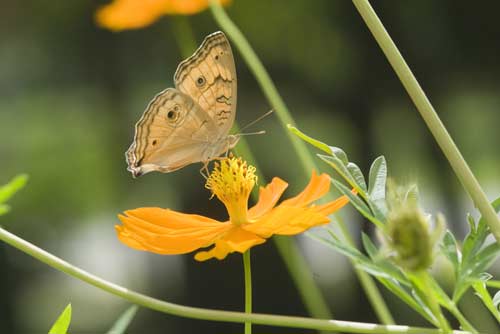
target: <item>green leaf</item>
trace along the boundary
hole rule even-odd
[[[373,162],[370,168],[369,175],[369,184],[368,191],[369,195],[372,200],[385,199],[385,189],[387,178],[387,166],[386,161],[384,156],[378,156]]]
[[[422,295],[421,290],[420,292],[415,289],[414,288],[411,292],[413,297],[422,309],[428,320],[432,323],[438,327],[439,327],[439,322],[438,320],[432,311],[427,304],[425,295]]]
[[[500,300],[500,290],[496,292],[493,298],[493,303],[495,308],[497,309],[499,308]]]
[[[365,180],[363,175],[360,169],[355,163],[350,162],[347,164],[347,168],[353,178],[358,186],[366,193],[367,192],[367,188]]]
[[[444,255],[446,256],[453,266],[456,276],[460,268],[461,256],[456,240],[452,233],[448,230],[447,230],[441,244],[441,249]]]
[[[344,242],[340,241],[333,233],[330,229],[329,232],[332,238],[328,239],[317,235],[313,233],[307,233],[307,235],[316,240],[332,248],[351,259],[357,261],[368,261],[367,257],[360,252],[360,251]]]
[[[474,219],[470,213],[467,213],[467,221],[469,225],[470,230],[469,233],[476,233],[476,224]]]
[[[392,279],[392,278],[391,274],[385,271],[380,267],[373,263],[367,262],[361,262],[355,265],[360,268],[364,271],[368,273],[373,276],[381,278]]]
[[[119,317],[112,327],[107,333],[108,334],[124,334],[130,323],[133,319],[137,313],[138,307],[137,305],[132,305]]]
[[[483,303],[494,317],[496,318],[496,320],[500,322],[500,314],[484,283],[485,282],[479,282],[472,284],[472,286],[475,291],[477,296],[481,299]]]
[[[436,324],[436,320],[432,318],[432,314],[429,315],[424,309],[400,284],[398,280],[404,281],[404,285],[409,286],[409,282],[399,271],[399,269],[387,262],[380,264],[375,264],[367,257],[360,252],[355,248],[340,241],[333,232],[329,231],[332,238],[332,240],[324,238],[310,232],[306,232],[309,236],[338,251],[352,260],[357,267],[374,275],[380,283],[384,285],[387,289],[393,293],[430,322]]]
[[[387,215],[386,198],[387,167],[386,161],[384,156],[380,156],[375,159],[370,168],[369,177],[368,196],[370,200],[377,208],[381,212],[384,217]]]
[[[431,312],[428,310],[427,306],[422,303],[419,299],[414,298],[414,296],[407,291],[397,282],[393,280],[384,279],[379,277],[378,281],[386,287],[390,291],[409,306],[421,315],[432,324],[437,324],[437,319],[435,319]]]
[[[346,195],[349,199],[351,204],[366,218],[372,222],[378,227],[383,230],[384,224],[375,217],[371,212],[369,208],[358,196],[353,194],[346,186],[336,180],[332,179],[333,185],[338,189],[341,194]]]
[[[493,277],[492,275],[486,272],[482,272],[484,273],[481,273],[478,277],[479,280],[485,283],[491,280]]]
[[[493,262],[497,259],[500,254],[500,245],[496,242],[489,245],[483,249],[479,252],[465,269],[469,274],[469,276],[476,277],[479,279],[479,275],[480,275],[490,267]]]
[[[409,285],[408,281],[397,267],[390,262],[384,259],[380,261],[374,261],[364,255],[357,249],[340,241],[331,231],[329,231],[334,241],[324,239],[324,242],[343,254],[355,261],[356,265],[374,276],[393,279],[405,285]],[[316,236],[313,238],[320,239],[321,237]]]
[[[353,187],[357,187],[355,180],[354,180],[346,166],[338,157],[334,156],[318,155],[320,158],[334,168],[337,173],[347,182]]]
[[[302,132],[297,128],[289,124],[287,126],[290,131],[301,139],[321,150],[328,154],[331,154],[332,152],[329,146],[326,144],[307,135]]]
[[[470,230],[469,234],[465,238],[463,243],[462,252],[462,271],[467,272],[470,261],[474,266],[474,262],[477,260],[476,256],[483,246],[486,239],[489,233],[489,229],[485,219],[481,218],[476,226],[474,226],[474,221],[469,214],[468,221],[470,226]],[[500,209],[500,197],[491,203],[497,213]]]
[[[348,158],[345,152],[341,149],[337,147],[329,146],[331,155],[338,158],[344,165],[347,165],[349,161],[348,162]]]
[[[371,259],[377,258],[376,257],[378,253],[378,250],[375,245],[370,238],[366,233],[362,232],[362,240],[363,246],[365,250]]]
[[[419,194],[418,187],[416,184],[412,184],[407,190],[404,196],[404,201],[409,205],[416,207],[418,206],[419,198]]]
[[[71,322],[72,310],[71,304],[68,304],[64,310],[60,315],[49,331],[48,334],[68,334],[67,331]]]
[[[5,185],[0,187],[0,204],[5,202],[6,201],[11,197],[19,190],[24,187],[28,179],[28,175],[22,174],[13,178],[10,182]]]

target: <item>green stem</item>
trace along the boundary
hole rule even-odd
[[[454,307],[448,310],[452,313],[454,317],[458,320],[462,328],[466,330],[476,334],[479,333],[474,327],[465,317],[458,308],[459,307]]]
[[[239,50],[241,55],[256,78],[263,92],[275,111],[281,123],[285,125],[290,124],[295,126],[295,122],[288,109],[263,65],[242,33],[234,23],[233,23],[217,0],[210,0],[210,7],[213,15],[216,21],[228,35]],[[290,131],[286,131],[287,134],[304,167],[304,177],[309,178],[309,171],[315,168],[315,164],[307,149],[307,145],[294,136]]]
[[[289,237],[281,236],[274,236],[273,240],[278,251],[286,266],[295,285],[298,289],[299,294],[307,310],[309,310],[310,314],[316,318],[331,318],[331,313],[321,291],[315,281],[309,269],[309,265],[302,254],[296,242]]]
[[[352,0],[355,6],[398,76],[438,144],[442,150],[460,181],[487,222],[497,241],[500,242],[500,221],[483,190],[441,120],[407,64],[398,49],[370,4],[368,0]]]
[[[210,8],[215,19],[219,25],[228,35],[239,50],[241,55],[256,78],[267,99],[274,109],[288,136],[298,156],[303,168],[305,177],[309,177],[309,173],[313,169],[319,170],[308,151],[305,143],[293,135],[287,128],[288,125],[295,125],[294,120],[266,70],[256,54],[242,33],[225,12],[217,0],[210,0]],[[381,322],[385,324],[393,324],[394,322],[389,310],[377,288],[373,280],[367,273],[355,268],[356,273],[360,280],[362,286],[369,298],[370,302]],[[311,314],[316,317],[323,317],[323,312],[318,314],[315,310],[324,308],[320,304],[327,305],[311,277],[312,286],[307,286],[308,282],[301,282],[298,288],[307,306],[314,305],[315,309],[307,308]],[[353,244],[347,228],[341,226],[345,238]],[[311,288],[314,286],[319,295],[314,295],[312,299]],[[282,248],[277,240],[278,249],[280,253]],[[336,217],[339,225],[344,224]],[[299,281],[299,277],[294,277],[295,282]],[[305,271],[304,268],[299,268],[298,271]],[[291,266],[287,263],[288,269]],[[282,256],[286,261],[286,256]]]
[[[196,39],[190,24],[187,16],[172,16],[171,19],[172,28],[174,37],[180,50],[182,57],[185,58],[189,57],[196,49],[197,47]]]
[[[250,250],[247,250],[243,255],[244,268],[245,290],[245,314],[252,314],[252,286],[251,269],[251,265]],[[252,334],[252,322],[245,322],[244,334]]]
[[[486,283],[487,286],[495,288],[500,289],[500,281],[496,280],[490,280],[486,281]]]
[[[369,333],[373,334],[380,333],[403,334],[442,334],[439,330],[426,328],[390,325],[382,325],[344,321],[312,319],[302,317],[282,316],[263,314],[246,314],[241,312],[223,311],[184,306],[159,300],[133,291],[105,280],[89,273],[53,255],[5,230],[0,227],[0,240],[46,264],[60,271],[92,285],[109,293],[127,300],[133,303],[150,309],[169,314],[188,318],[224,322],[240,323],[251,322],[255,324],[284,327],[337,331],[349,333]],[[453,334],[464,334],[468,332],[456,331]]]
[[[429,273],[425,271],[419,271],[407,274],[415,287],[415,290],[422,300],[424,300],[427,305],[432,313],[439,322],[439,327],[446,333],[451,332],[451,328],[447,320],[442,312],[441,308],[433,292],[431,283],[432,277],[430,277]]]
[[[273,240],[278,252],[283,260],[288,271],[307,309],[315,318],[331,318],[331,314],[324,298],[309,269],[309,265],[300,251],[296,243],[292,238],[286,237],[274,236]],[[256,160],[243,137],[235,149],[238,155],[243,156],[256,167],[259,183],[265,185],[267,182],[257,166]],[[258,192],[256,187],[252,193],[253,200],[258,201]],[[235,125],[233,130],[238,131],[237,125]]]

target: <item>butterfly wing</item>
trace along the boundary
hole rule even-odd
[[[168,88],[156,96],[150,103],[135,127],[134,141],[126,153],[126,158],[128,166],[128,170],[132,172],[134,176],[139,176],[152,171],[171,172],[189,164],[202,161],[204,154],[210,142],[209,137],[217,130],[216,125],[208,114],[202,110],[196,102],[184,93],[173,88]]]
[[[224,33],[219,31],[207,36],[201,45],[192,56],[180,63],[174,76],[174,81],[177,89],[191,97],[211,118],[217,127],[217,131],[213,133],[212,142],[216,142],[226,137],[232,126],[235,118],[237,97],[237,86],[236,71],[233,56],[230,45]]]

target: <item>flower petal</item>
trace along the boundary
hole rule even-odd
[[[113,2],[99,9],[96,14],[96,21],[101,26],[116,31],[127,29],[135,29],[144,27],[149,25],[155,21],[161,16],[164,15],[167,8],[168,0],[114,0]]]
[[[203,251],[199,252],[195,255],[195,259],[199,261],[204,261],[212,258],[216,258],[220,260],[224,259],[229,253],[236,252],[243,253],[253,246],[264,243],[266,240],[250,232],[246,231],[239,227],[234,227],[223,237],[215,242],[215,246],[211,249],[207,251]]]
[[[173,14],[188,15],[195,14],[204,10],[208,8],[209,4],[209,0],[172,0],[168,1],[168,5],[166,13],[169,14]],[[219,0],[221,5],[225,5],[231,2],[231,0]]]
[[[124,243],[133,248],[152,252],[160,254],[178,254],[187,253],[202,247],[206,247],[212,244],[231,229],[232,225],[228,223],[221,223],[203,216],[185,214],[169,210],[157,208],[141,208],[133,210],[127,211],[126,215],[118,215],[123,224],[122,226],[116,226],[119,239]]]
[[[329,215],[345,206],[345,205],[349,203],[349,199],[347,196],[343,195],[335,200],[321,205],[313,206],[312,208],[317,212],[324,215]],[[357,193],[354,189],[352,193]]]
[[[329,191],[331,182],[330,177],[326,174],[322,174],[318,176],[314,170],[313,170],[310,182],[302,192],[298,195],[282,202],[281,205],[294,206],[306,206],[325,195]]]
[[[328,223],[330,220],[326,215],[319,213],[313,208],[307,208],[284,205],[280,205],[256,222],[243,225],[242,228],[259,236],[265,238],[270,238],[273,234],[286,235],[292,235],[300,233],[312,227]]]
[[[274,177],[272,181],[265,188],[260,186],[259,193],[258,202],[253,207],[248,210],[248,215],[249,219],[257,219],[268,212],[274,207],[281,196],[285,190],[288,186],[288,183],[277,177]]]
[[[96,14],[96,19],[98,24],[111,30],[118,31],[128,29],[134,29],[146,27],[154,22],[163,15],[189,15],[198,13],[208,8],[209,4],[209,0],[114,0],[113,2],[99,9]],[[220,0],[220,4],[225,5],[231,2],[230,0]]]

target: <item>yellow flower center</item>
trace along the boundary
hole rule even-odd
[[[240,158],[230,157],[215,163],[216,164],[207,181],[205,187],[212,191],[212,197],[215,195],[218,199],[224,203],[228,211],[231,223],[238,225],[248,221],[247,217],[248,201],[249,196],[253,188],[257,181],[256,170],[254,166],[249,165]]]

